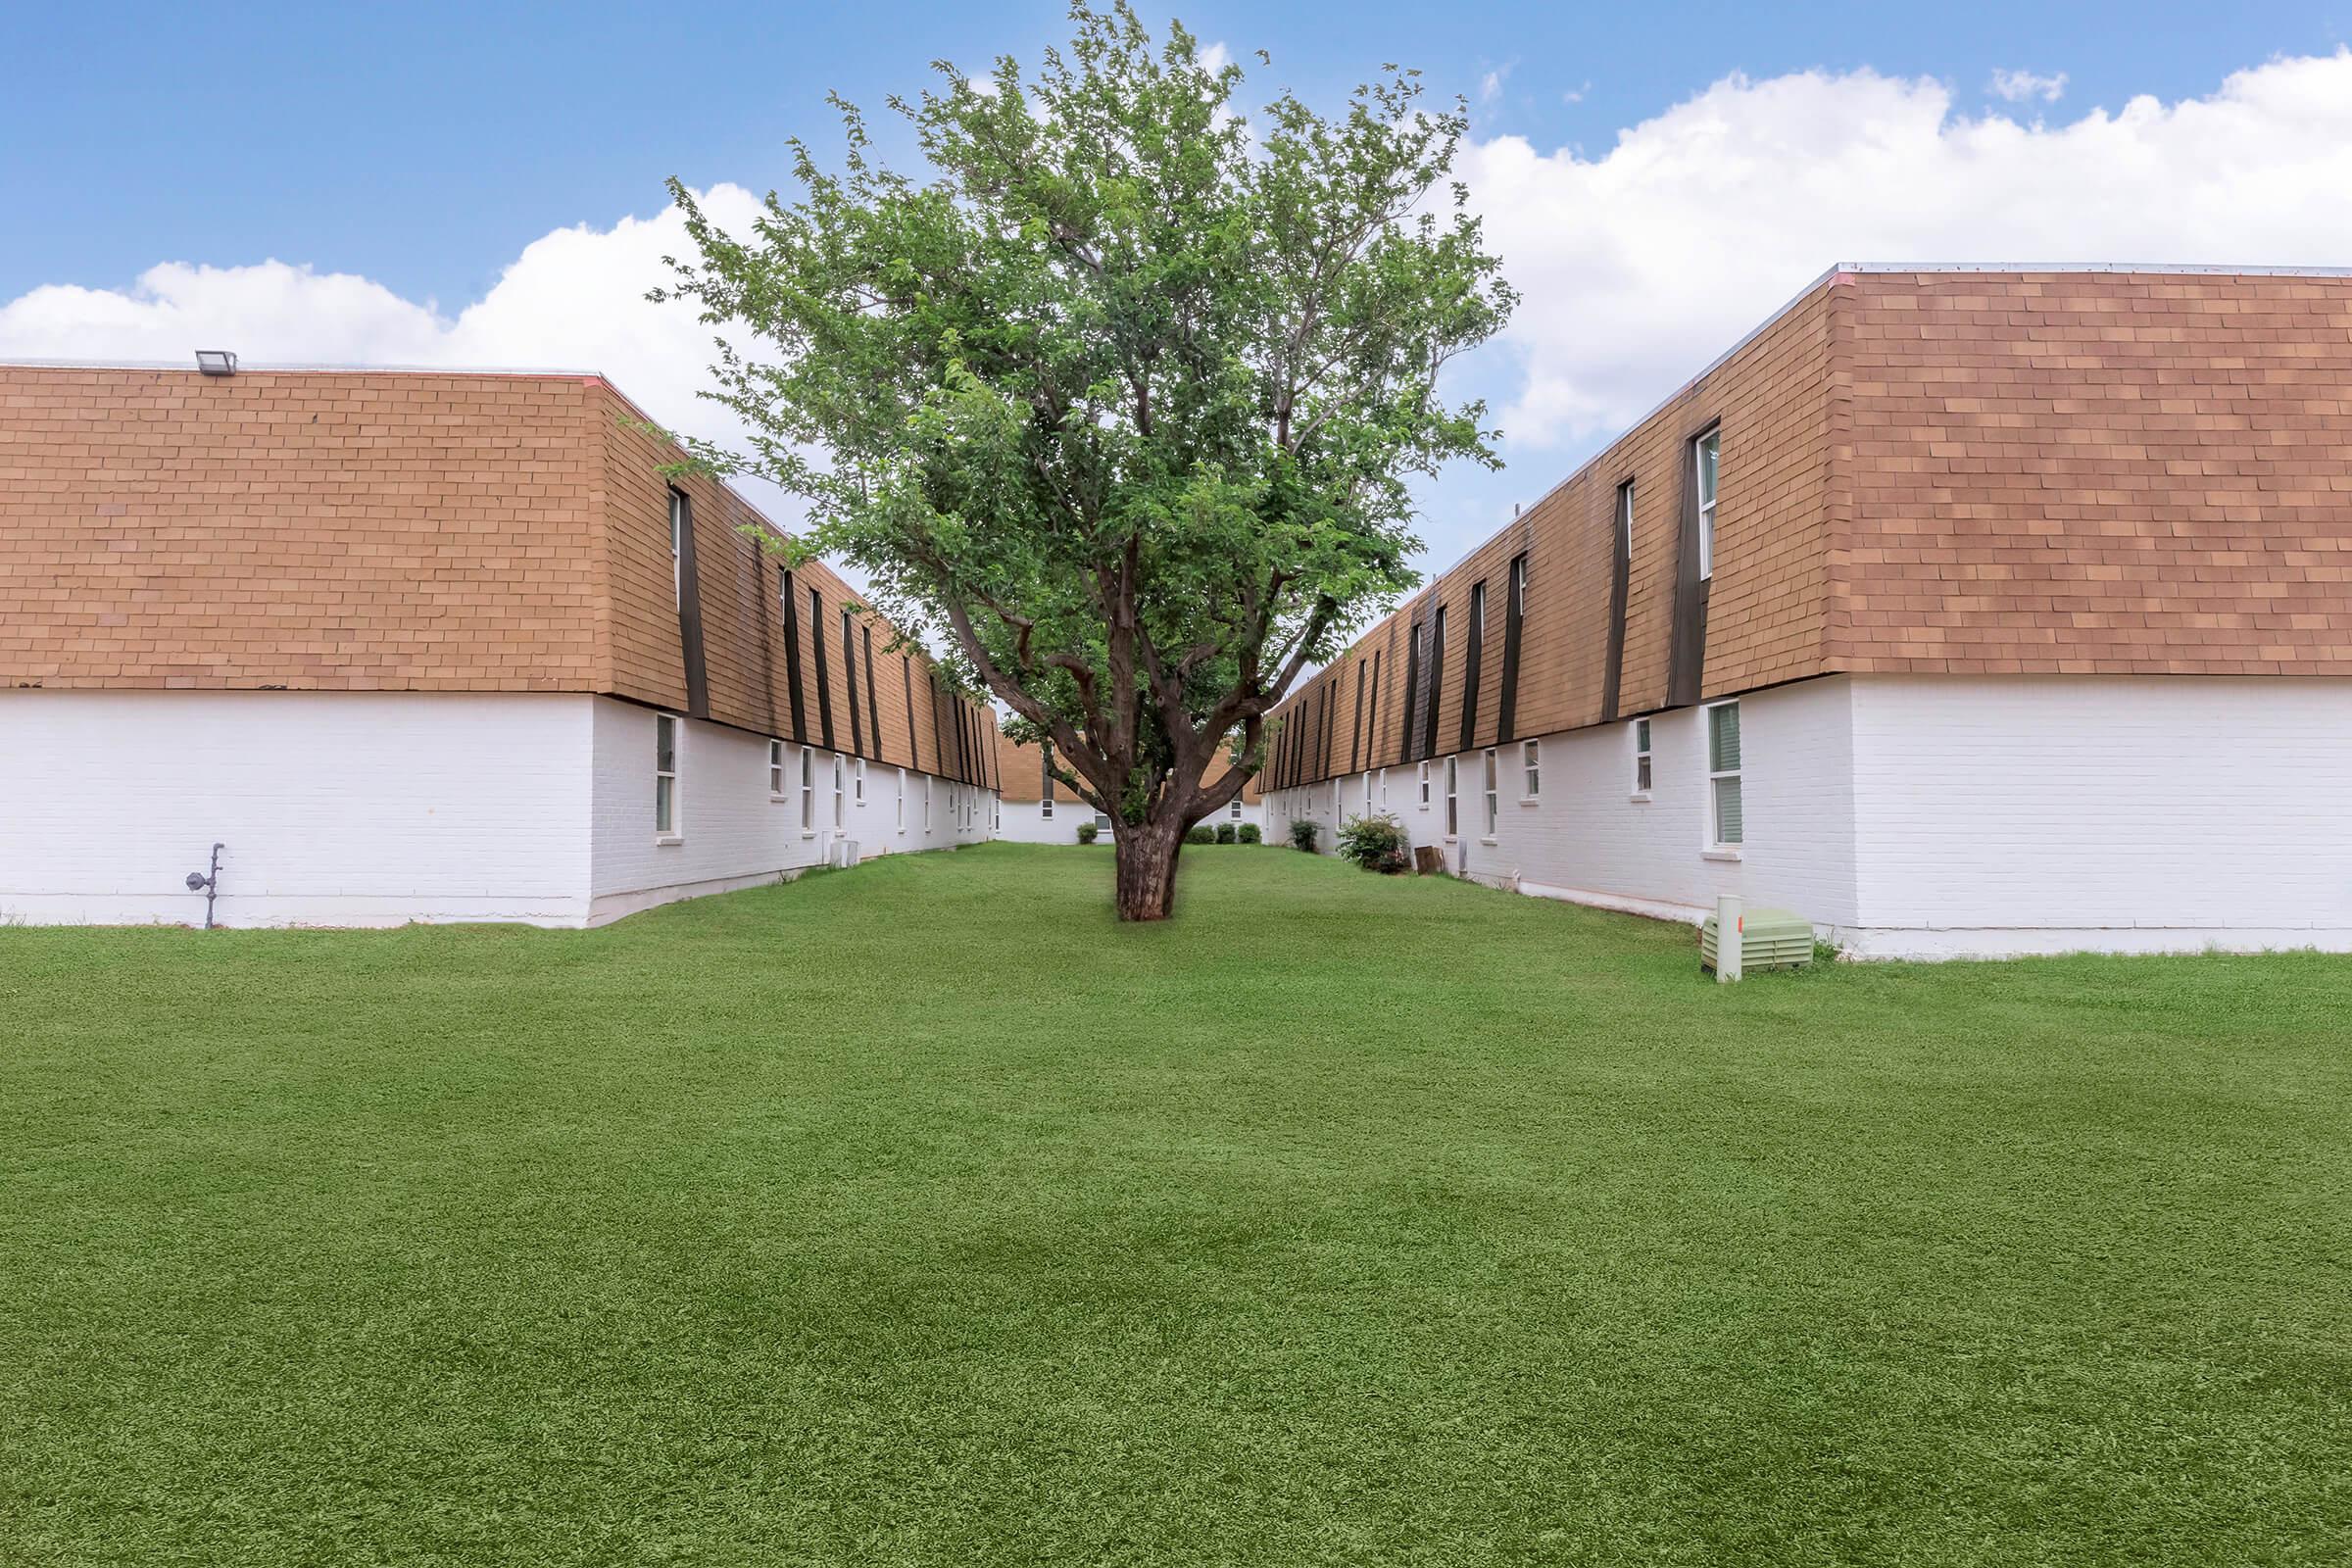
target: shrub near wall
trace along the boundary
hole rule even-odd
[[[1184,841],[1189,845],[1213,845],[1216,841],[1216,833],[1213,827],[1205,824],[1199,824],[1188,830]]]
[[[1217,824],[1215,832],[1215,842],[1220,845],[1231,845],[1237,842],[1236,826],[1230,822]]]
[[[1315,853],[1318,847],[1319,825],[1310,819],[1300,818],[1290,823],[1289,833],[1294,848],[1309,853]]]
[[[1399,821],[1393,815],[1382,813],[1352,817],[1341,829],[1338,836],[1340,853],[1365,869],[1390,874],[1401,873],[1411,867],[1409,841]]]
[[[1262,832],[1258,824],[1246,822],[1239,826],[1237,837],[1239,843],[1245,845],[1259,845],[1262,841]]]
[[[1080,823],[1077,829],[1077,841],[1083,845],[1090,845],[1096,842],[1099,832],[1099,825],[1091,821]]]

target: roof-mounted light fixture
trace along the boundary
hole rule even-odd
[[[203,374],[210,376],[231,376],[237,371],[237,357],[233,352],[218,350],[200,350],[195,352],[198,368]]]

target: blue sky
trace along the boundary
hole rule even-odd
[[[1432,562],[1448,561],[1835,259],[2189,260],[2352,264],[2342,194],[2352,163],[2347,6],[1897,5],[1560,7],[1424,4],[1192,5],[1177,12],[1204,42],[1275,56],[1249,91],[1285,84],[1329,99],[1386,60],[1419,66],[1437,90],[1475,102],[1475,184],[1532,310],[1464,374],[1504,420],[1508,473],[1453,475],[1427,490]],[[485,358],[606,368],[667,419],[699,373],[698,343],[632,315],[652,235],[615,227],[660,218],[663,177],[762,189],[785,177],[787,136],[830,140],[829,88],[865,103],[924,83],[929,58],[1029,57],[1067,30],[1061,6],[305,6],[23,7],[10,24],[11,90],[0,98],[0,355],[181,358],[199,333],[286,361]]]

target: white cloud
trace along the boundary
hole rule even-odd
[[[2030,71],[2001,69],[1993,73],[1986,89],[1991,94],[2009,102],[2023,102],[2036,98],[2045,103],[2054,103],[2063,95],[2069,79],[2068,74],[2062,72],[2049,75],[2039,74]]]
[[[1526,299],[1505,337],[1508,366],[1471,364],[1467,373],[1496,402],[1516,462],[1515,490],[1534,484],[1527,449],[1590,440],[1622,429],[1835,262],[2153,262],[2295,265],[2352,265],[2352,204],[2334,198],[2352,185],[2352,51],[2278,61],[2231,75],[2210,96],[2168,105],[2145,97],[2058,125],[1957,114],[1946,86],[1867,73],[1726,79],[1621,135],[1603,157],[1539,153],[1521,136],[1470,144],[1464,171],[1495,249]]]
[[[526,246],[483,298],[451,317],[359,275],[320,272],[276,261],[226,267],[167,263],[151,268],[124,290],[44,285],[0,306],[0,357],[191,362],[195,348],[230,348],[250,364],[382,365],[439,368],[554,368],[603,371],[653,418],[693,434],[725,440],[738,434],[730,414],[693,395],[707,383],[712,337],[687,306],[651,304],[644,293],[669,277],[660,259],[692,251],[679,215],[670,208],[651,219],[625,218],[608,229],[583,225],[552,231]],[[740,187],[721,184],[702,197],[706,213],[726,227],[745,230],[759,207],[757,198]],[[776,492],[760,486],[762,510],[776,510]]]

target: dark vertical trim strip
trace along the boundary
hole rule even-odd
[[[692,505],[689,498],[674,486],[668,490],[670,515],[663,520],[676,530],[678,545],[677,610],[681,642],[687,716],[704,720],[710,717],[708,678]]]
[[[1710,582],[1699,576],[1696,462],[1696,444],[1714,425],[1700,425],[1682,443],[1681,530],[1668,700],[1671,707],[1695,706],[1703,689],[1703,663]]]
[[[1355,688],[1351,729],[1350,771],[1359,771],[1363,763],[1366,662],[1360,656],[1354,661]]]
[[[793,573],[787,567],[782,574],[782,598],[792,737],[796,745],[805,745],[807,736],[805,715],[797,591]]]
[[[1506,574],[1506,619],[1498,703],[1496,745],[1508,744],[1515,739],[1515,716],[1528,559],[1523,551],[1512,559]]]
[[[858,674],[853,617],[850,607],[844,606],[840,612],[846,687],[853,756],[865,756],[863,726],[858,698]]]
[[[931,713],[935,746],[936,775],[944,777],[948,775],[949,767],[942,712],[945,697],[943,684],[936,667],[929,670],[929,683],[932,695]]]
[[[869,734],[872,742],[872,756],[878,760],[884,760],[882,733],[878,712],[878,698],[873,662],[871,628],[870,623],[860,626],[865,680]]]
[[[1474,744],[1482,669],[1485,621],[1486,583],[1482,580],[1472,585],[1467,622],[1464,670],[1465,680],[1459,726],[1458,751],[1469,752]]]
[[[1442,686],[1446,612],[1446,607],[1440,605],[1434,610],[1431,622],[1430,651],[1426,673],[1428,689],[1425,706],[1422,756],[1426,759],[1436,757],[1435,747],[1439,735],[1443,691]]]
[[[816,687],[822,747],[829,751],[836,750],[829,683],[829,673],[825,655],[824,620],[821,593],[812,587],[809,592],[810,607],[811,640],[814,649]]]
[[[1418,710],[1419,684],[1422,660],[1422,624],[1418,619],[1410,623],[1408,635],[1408,657],[1402,705],[1402,733],[1398,757],[1399,763],[1415,760],[1414,750],[1417,741],[1416,720]]]
[[[1628,480],[1617,486],[1610,525],[1612,532],[1612,566],[1607,645],[1600,718],[1603,723],[1616,721],[1620,711],[1631,563],[1631,513],[1637,499],[1636,481]]]
[[[902,669],[910,763],[915,770],[921,771],[919,744],[912,698],[912,663],[910,655],[902,652]]]

